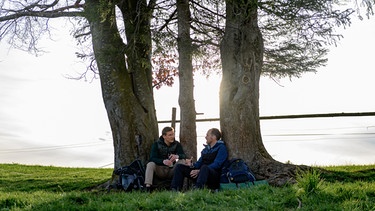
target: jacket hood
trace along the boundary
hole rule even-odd
[[[225,142],[220,139],[221,140],[218,140],[216,144],[212,147],[213,149],[214,148],[220,145],[224,144],[225,146]],[[211,147],[207,144],[203,144],[206,149],[211,149],[211,148]]]

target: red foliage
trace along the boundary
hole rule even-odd
[[[174,77],[178,76],[177,56],[178,55],[172,54],[162,54],[162,55],[155,57],[152,58],[153,70],[153,86],[157,89],[161,88],[163,85],[172,86],[174,83]]]

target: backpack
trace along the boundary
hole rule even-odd
[[[144,184],[145,173],[145,169],[141,161],[137,159],[137,160],[133,161],[129,166],[125,166],[117,169],[113,173],[119,176],[119,179],[117,183],[118,187],[126,191],[139,190],[143,190],[144,188],[143,184]]]
[[[255,177],[253,173],[248,166],[242,159],[238,158],[234,158],[232,159],[227,161],[224,165],[222,169],[222,175],[221,173],[220,183],[243,183],[252,182],[254,185]]]

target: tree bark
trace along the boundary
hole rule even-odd
[[[126,29],[127,47],[123,42],[119,34],[116,23],[115,6],[111,4],[98,3],[102,1],[89,0],[86,7],[90,16],[88,18],[92,35],[92,42],[101,82],[103,99],[111,127],[114,145],[114,169],[118,168],[122,166],[130,164],[135,158],[139,158],[144,162],[147,160],[152,142],[158,137],[158,129],[156,117],[151,79],[151,62],[150,58],[151,50],[151,36],[149,27],[150,19],[150,13],[142,11],[146,5],[146,1],[127,1],[120,8],[123,13]],[[139,149],[136,136],[141,136],[143,141]]]
[[[196,115],[194,95],[193,66],[192,68],[192,41],[190,35],[190,24],[191,16],[189,8],[189,0],[177,0],[178,26],[178,40],[177,38],[179,57],[179,94],[180,116],[180,141],[183,146],[185,152],[188,157],[197,157],[197,143],[196,120]]]
[[[223,73],[222,81],[220,87],[220,122],[223,138],[227,145],[229,150],[229,156],[243,158],[249,165],[256,175],[258,179],[267,179],[271,184],[280,185],[284,184],[293,180],[296,167],[293,165],[286,165],[274,160],[266,150],[262,141],[259,116],[259,82],[262,68],[264,47],[261,33],[258,26],[257,9],[256,1],[244,1],[226,0],[226,21],[225,34],[221,46],[221,54]]]

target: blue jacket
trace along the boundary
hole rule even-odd
[[[225,144],[223,141],[219,140],[213,147],[208,146],[210,145],[205,145],[205,148],[201,151],[201,156],[198,161],[193,164],[194,168],[198,168],[198,169],[203,165],[208,165],[209,168],[217,170],[221,170],[222,167],[224,163],[227,159],[228,155],[227,149]]]

